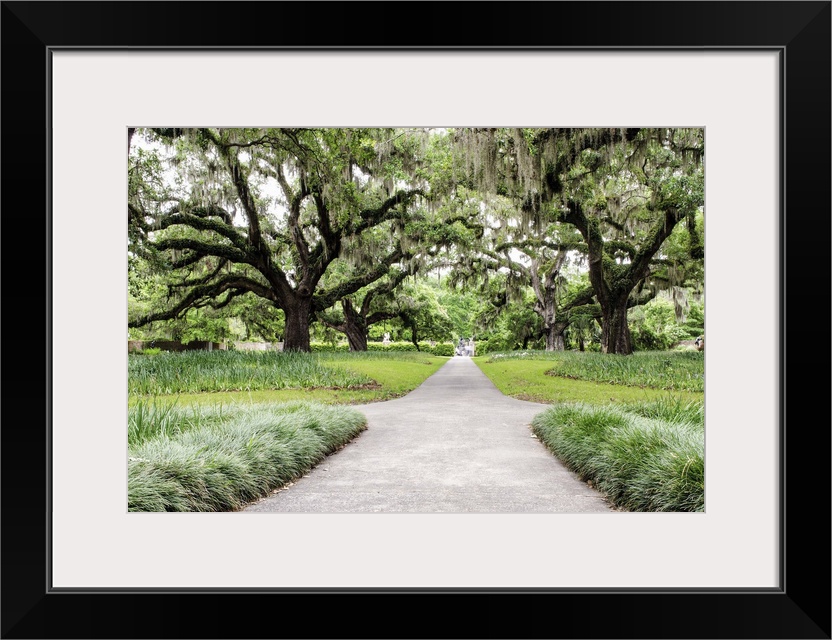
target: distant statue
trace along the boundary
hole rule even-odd
[[[694,344],[695,348],[699,351],[704,351],[704,335],[699,335],[694,342]]]
[[[390,341],[390,334],[389,332],[385,332],[383,336],[383,344],[385,345],[389,345]]]

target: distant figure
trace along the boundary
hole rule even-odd
[[[458,356],[459,355],[464,355],[465,353],[465,342],[463,337],[460,337],[456,352]]]

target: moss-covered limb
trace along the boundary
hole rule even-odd
[[[162,217],[155,226],[159,229],[167,229],[174,226],[185,226],[196,230],[213,232],[230,241],[232,245],[244,253],[248,252],[249,248],[248,244],[235,227],[228,223],[218,221],[207,216],[219,215],[206,212],[203,216],[197,211],[182,212],[178,206]]]
[[[252,247],[261,247],[262,238],[258,208],[250,190],[246,176],[237,156],[229,151],[227,147],[220,147],[223,156],[232,181],[244,210],[248,224],[248,238]]]
[[[281,164],[277,164],[276,173],[277,180],[286,198],[288,205],[288,211],[287,224],[291,240],[298,254],[302,265],[307,266],[309,262],[309,247],[299,222],[302,205],[305,199],[312,194],[307,181],[301,180],[298,190],[294,190],[288,182]]]
[[[632,243],[616,240],[609,240],[604,243],[603,251],[608,255],[613,256],[623,253],[632,260],[636,256],[637,250]]]
[[[233,262],[256,266],[256,261],[246,252],[229,245],[222,245],[196,239],[192,238],[165,238],[153,243],[155,248],[161,251],[172,250],[189,250],[202,257],[212,256]]]
[[[359,222],[349,225],[344,228],[344,233],[348,235],[358,234],[387,220],[398,218],[404,215],[396,208],[400,206],[406,206],[410,204],[418,197],[427,198],[426,193],[421,189],[411,189],[409,190],[400,190],[388,198],[377,207],[362,210],[359,215]]]
[[[675,226],[684,218],[684,212],[679,208],[669,205],[664,208],[663,215],[657,220],[632,258],[632,265],[631,269],[634,274],[640,274],[642,278],[648,276],[650,262],[659,250],[664,242],[670,236]]]
[[[180,281],[172,282],[168,284],[169,289],[176,289],[187,288],[191,286],[208,284],[224,270],[228,268],[229,262],[221,258],[213,268],[203,276],[190,278]],[[171,265],[174,269],[182,268],[198,262],[207,256],[194,254],[172,262]]]
[[[697,228],[694,212],[689,212],[685,217],[686,224],[688,232],[688,251],[691,258],[695,260],[700,260],[704,259],[704,238]]]
[[[241,293],[251,292],[274,302],[278,302],[271,290],[260,283],[238,275],[229,275],[217,281],[206,284],[194,286],[180,301],[171,308],[163,311],[150,314],[129,322],[127,327],[141,327],[155,321],[177,319],[182,317],[189,309],[210,306],[214,307],[227,305],[227,301],[218,301],[214,300],[227,291],[237,290]]]
[[[128,215],[131,228],[140,231],[145,238],[151,229],[151,226],[145,221],[147,215],[136,203],[128,202]]]
[[[406,256],[398,245],[395,249],[386,255],[373,266],[365,271],[328,289],[320,289],[313,295],[313,310],[323,311],[331,307],[338,301],[379,280],[389,273],[390,267]]]
[[[475,237],[482,237],[485,230],[485,225],[470,216],[459,215],[457,216],[451,216],[443,222],[443,226],[451,226],[457,223],[461,224],[465,227],[475,232]]]
[[[586,245],[581,242],[569,241],[571,242],[558,242],[549,240],[544,236],[530,237],[525,239],[502,242],[496,245],[493,250],[497,253],[501,253],[513,249],[521,250],[525,253],[537,249],[550,249],[556,251],[564,251],[579,250]]]
[[[595,296],[595,290],[590,286],[588,286],[575,293],[574,296],[567,300],[561,301],[561,308],[563,312],[567,312],[579,307],[583,307],[590,304]]]

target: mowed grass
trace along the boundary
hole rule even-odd
[[[702,400],[704,388],[704,359],[702,353],[682,352],[659,352],[639,353],[627,356],[592,353],[558,352],[514,352],[473,358],[475,362],[501,392],[514,398],[546,403],[571,402],[576,401],[594,404],[622,403],[626,404],[655,401],[665,398],[670,394],[683,402]]]

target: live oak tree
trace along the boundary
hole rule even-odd
[[[603,351],[624,354],[632,352],[626,310],[649,299],[661,288],[686,291],[701,278],[704,255],[702,238],[704,141],[701,129],[464,129],[434,132],[382,129],[201,129],[131,129],[128,134],[128,249],[166,276],[167,296],[155,307],[130,316],[129,327],[182,318],[193,309],[231,310],[254,297],[282,313],[286,350],[309,350],[309,322],[339,309],[346,327],[349,315],[356,349],[362,342],[355,328],[372,316],[373,293],[365,310],[363,297],[396,273],[427,272],[426,256],[455,269],[476,269],[483,278],[493,269],[506,270],[515,287],[531,286],[550,350],[562,348],[565,326],[576,313],[601,319]],[[591,286],[576,290],[564,276],[564,268],[578,256],[585,262]],[[495,217],[490,207],[497,197],[509,205]],[[147,141],[158,143],[156,150],[147,150]],[[493,234],[495,220],[503,226]]]
[[[285,321],[284,350],[309,351],[309,325],[314,316],[387,275],[394,266],[407,264],[419,247],[408,246],[403,232],[412,210],[427,201],[426,181],[417,176],[418,155],[423,146],[418,132],[371,129],[141,129],[129,133],[131,185],[128,204],[131,242],[154,255],[160,268],[169,275],[166,307],[129,320],[130,328],[182,317],[190,310],[206,307],[221,309],[242,295],[258,296],[283,312]],[[167,171],[157,162],[147,171],[147,156],[135,150],[137,135],[161,146],[155,157],[169,160]],[[369,255],[363,241],[368,234],[387,235],[384,253]],[[323,276],[336,260],[347,266],[347,274],[327,287]]]
[[[430,280],[420,279],[418,275],[438,271],[455,259],[457,245],[466,242],[476,224],[477,211],[460,209],[449,196],[443,182],[446,177],[441,166],[442,158],[447,156],[447,149],[443,149],[442,141],[433,138],[426,149],[426,166],[418,170],[421,178],[427,181],[432,198],[426,206],[412,207],[406,220],[401,220],[398,236],[369,229],[361,238],[363,251],[347,253],[370,262],[377,256],[390,252],[392,243],[400,245],[407,259],[372,284],[348,295],[320,296],[321,303],[316,312],[317,319],[328,327],[344,333],[352,351],[366,351],[370,326],[393,319],[410,334],[412,343],[419,349],[419,336],[447,338],[450,333],[447,314],[438,300],[436,292],[428,290]],[[345,260],[337,260],[322,280],[321,289],[337,293],[342,291],[341,285],[349,274]],[[330,309],[323,308],[326,301],[336,304]]]
[[[504,274],[500,281],[504,289],[500,302],[492,303],[482,317],[490,325],[494,324],[491,315],[501,313],[511,301],[516,304],[525,294],[527,288],[533,293],[532,309],[540,317],[545,346],[547,351],[565,350],[564,332],[569,325],[572,310],[590,303],[595,295],[592,287],[588,285],[578,290],[567,288],[569,264],[579,258],[584,244],[580,236],[565,225],[549,224],[547,229],[541,229],[540,220],[532,221],[519,215],[519,202],[510,198],[486,193],[481,203],[481,230],[474,241],[463,245],[459,250],[461,256],[451,273],[452,281],[478,287],[485,293],[488,289],[494,274]],[[523,342],[527,343],[531,335],[526,335]],[[495,299],[492,292],[487,298]]]
[[[665,242],[679,223],[685,223],[688,231],[687,258],[694,261],[703,259],[703,241],[695,219],[704,207],[703,169],[704,133],[702,129],[463,129],[456,134],[463,153],[466,179],[484,191],[503,195],[517,204],[517,215],[524,225],[546,230],[551,223],[571,225],[580,233],[591,285],[601,314],[603,352],[621,354],[632,353],[626,309],[655,295],[642,285],[649,281],[658,286],[660,272],[668,274]],[[550,240],[541,232],[540,241]]]
[[[325,325],[346,335],[350,351],[366,351],[368,347],[368,331],[372,325],[399,317],[400,313],[394,295],[394,291],[408,275],[407,271],[400,269],[392,269],[385,277],[351,295],[340,298],[340,314],[336,308],[317,312],[317,319]]]
[[[527,247],[519,248],[512,246],[521,254],[525,254],[528,259],[524,261],[506,251],[483,249],[479,255],[467,259],[454,273],[454,279],[471,283],[480,278],[480,291],[486,291],[492,281],[492,276],[482,277],[489,272],[501,274],[502,291],[490,297],[490,310],[482,313],[483,322],[493,325],[494,321],[490,316],[498,314],[527,297],[526,290],[531,292],[531,308],[540,320],[540,331],[547,351],[562,351],[565,347],[564,333],[571,322],[572,314],[578,309],[591,303],[594,297],[594,289],[590,286],[578,288],[568,286],[569,280],[562,272],[568,252],[562,248],[551,252],[539,246],[533,251]],[[527,333],[524,343],[533,335]]]

